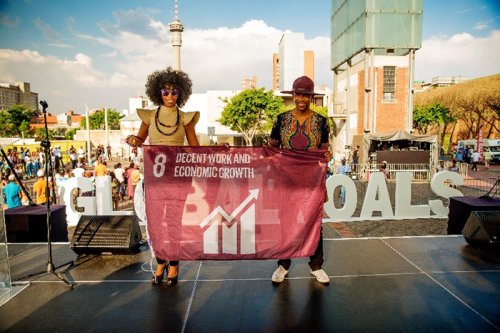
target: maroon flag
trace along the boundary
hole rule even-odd
[[[157,257],[170,260],[221,259],[260,259],[305,257],[313,254],[319,240],[325,194],[325,180],[326,168],[323,151],[301,152],[263,147],[245,148],[144,146],[144,175],[146,210],[148,231],[154,252]]]
[[[483,141],[483,136],[482,129],[479,129],[477,141],[477,148],[478,152],[480,155],[480,161],[482,161],[484,156]]]

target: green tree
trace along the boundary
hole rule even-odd
[[[227,126],[232,130],[236,131],[242,134],[248,146],[252,146],[252,141],[256,135],[268,133],[271,130],[273,122],[277,115],[284,110],[284,103],[281,97],[275,96],[272,90],[267,91],[263,88],[255,89],[244,90],[230,99],[226,98],[221,100],[226,104],[222,112],[221,117],[218,121],[223,125]]]
[[[41,140],[46,139],[46,135],[45,128],[43,127],[41,128],[36,128],[35,131],[35,137],[38,139],[36,140]],[[48,129],[48,132],[49,140],[55,140],[53,139],[57,136],[57,132],[53,129]]]
[[[12,107],[0,111],[0,136],[7,137],[17,136],[21,136],[27,132],[26,125],[22,125],[25,123],[29,124],[32,117],[37,114],[37,110],[31,110],[23,105],[13,105]]]
[[[30,125],[29,121],[23,120],[23,121],[19,127],[20,132],[23,139],[30,133]]]
[[[105,130],[105,110],[99,110],[90,115],[89,116],[89,130]],[[110,130],[116,130],[120,129],[120,119],[125,116],[121,114],[114,109],[108,109],[107,113],[108,121],[108,125]],[[80,128],[86,129],[86,118],[83,118]]]
[[[415,106],[413,114],[413,124],[415,129],[422,134],[437,134],[442,144],[448,124],[455,122],[457,120],[452,115],[450,109],[439,103],[435,103],[427,106],[423,105]]]
[[[476,136],[481,128],[485,137],[496,138],[500,130],[500,74],[496,74],[489,76],[465,81],[465,82],[447,87],[441,87],[418,93],[415,96],[415,106],[429,106],[438,103],[450,109],[451,113],[457,122],[448,125],[444,124],[444,129],[448,128],[447,133],[456,140],[463,139],[468,139]]]
[[[68,130],[65,134],[65,136],[64,134],[66,140],[73,140],[77,130],[79,129],[76,128],[72,128],[74,129]]]
[[[328,108],[323,106],[317,106],[313,104],[310,105],[311,110],[312,110],[321,115],[327,118],[327,123],[330,130],[330,135],[336,136],[337,127],[333,119],[334,118],[328,117]]]

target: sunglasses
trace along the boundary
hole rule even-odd
[[[164,96],[168,96],[170,94],[173,96],[177,96],[179,95],[179,91],[176,89],[161,89],[161,95]]]

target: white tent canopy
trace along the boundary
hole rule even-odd
[[[432,164],[436,163],[438,157],[437,140],[437,135],[420,135],[412,134],[401,130],[397,131],[378,133],[368,133],[363,135],[363,147],[366,154],[362,154],[360,163],[367,163],[369,149],[372,141],[394,141],[405,140],[419,142],[427,142],[431,144],[431,159],[430,163]]]

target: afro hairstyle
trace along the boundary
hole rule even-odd
[[[163,104],[161,93],[161,89],[164,89],[167,84],[174,86],[179,92],[177,100],[177,105],[180,107],[184,106],[192,93],[192,82],[189,77],[185,72],[179,70],[175,70],[170,67],[166,68],[168,69],[155,71],[148,76],[146,84],[146,94],[155,105],[160,106]]]

